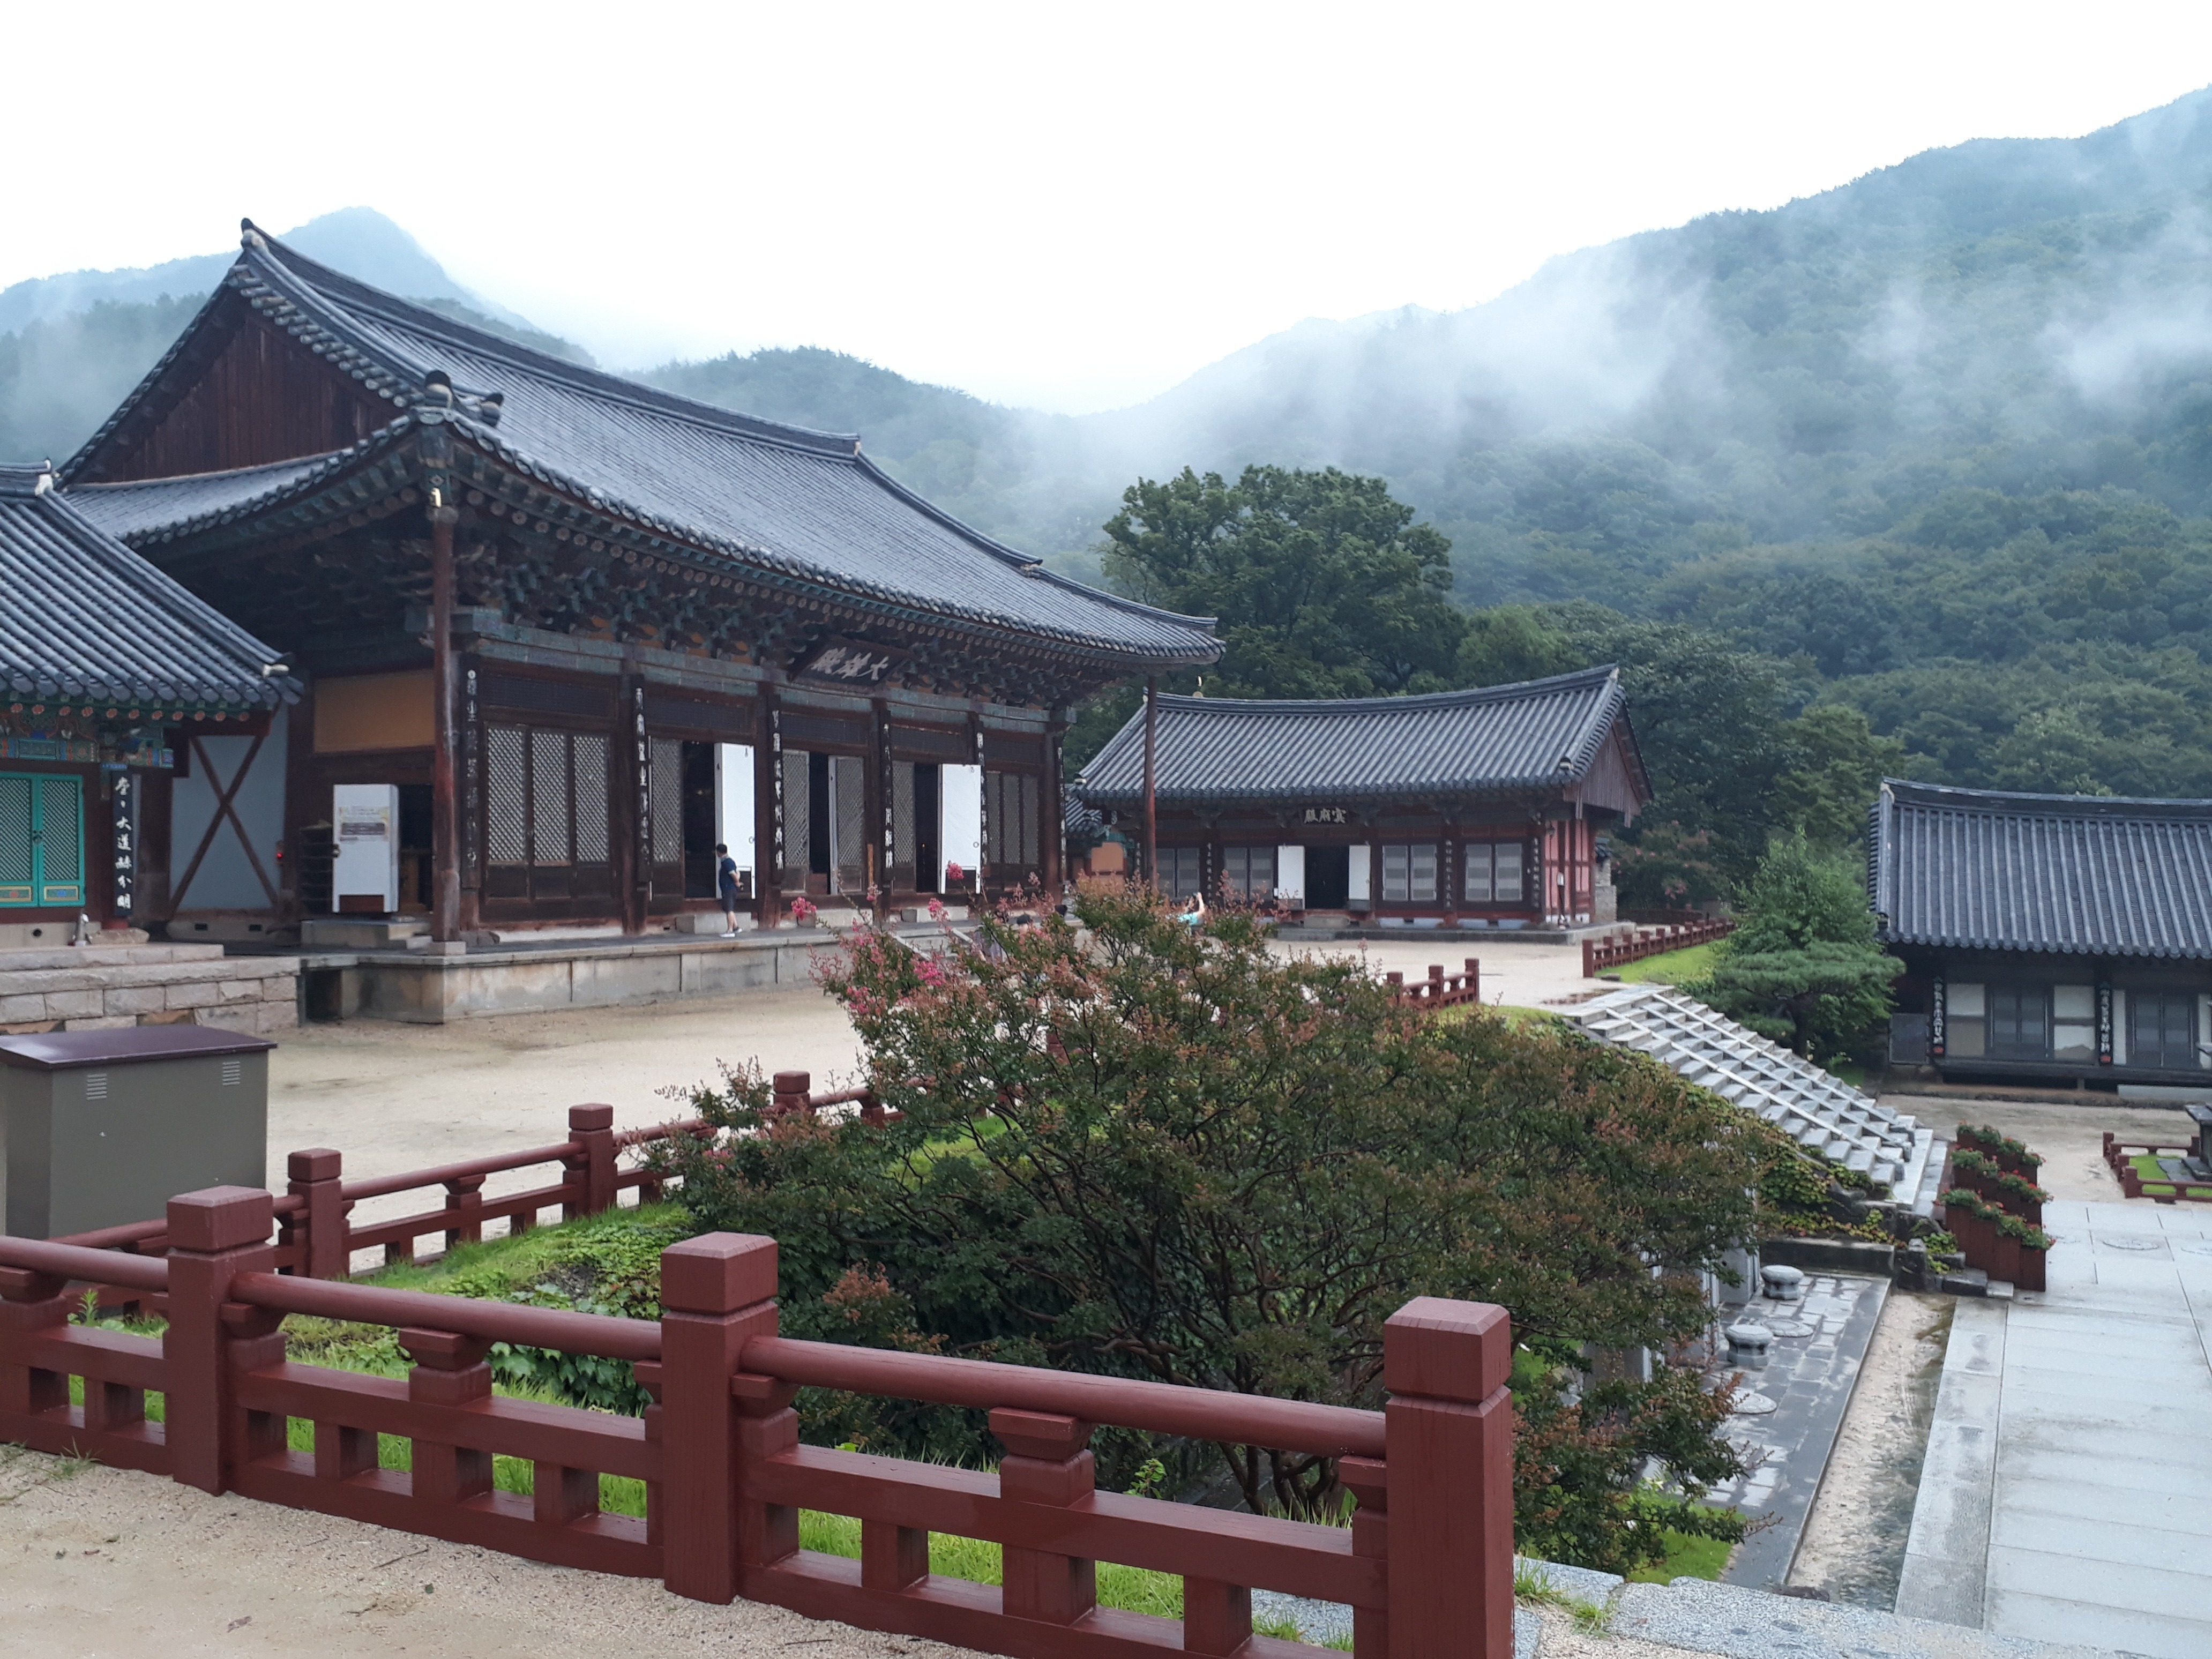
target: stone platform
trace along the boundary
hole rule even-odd
[[[258,1034],[291,1030],[297,1025],[297,963],[283,957],[228,957],[218,944],[64,946],[0,952],[0,1030],[11,1033],[110,1029],[144,1024],[193,1024]]]
[[[817,953],[837,945],[837,933],[819,927],[744,933],[735,938],[682,933],[506,944],[449,956],[410,950],[305,952],[296,957],[266,958],[292,963],[300,976],[301,1009],[309,1019],[372,1018],[432,1025],[483,1016],[564,1009],[642,1005],[808,981]],[[945,927],[928,923],[892,930],[918,944],[947,938]]]

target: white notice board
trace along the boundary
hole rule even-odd
[[[940,767],[940,856],[948,869],[957,865],[962,873],[957,886],[948,878],[945,886],[947,892],[971,888],[981,861],[983,775],[981,765],[948,764]]]
[[[340,785],[333,787],[333,833],[337,848],[332,880],[332,912],[396,912],[398,905],[398,787],[388,785]]]
[[[757,870],[754,751],[750,745],[720,744],[715,745],[716,842],[729,847],[729,854],[741,872]]]

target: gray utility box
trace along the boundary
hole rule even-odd
[[[0,1233],[46,1239],[162,1217],[171,1196],[216,1185],[266,1186],[268,1053],[277,1045],[258,1036],[182,1024],[0,1036]]]

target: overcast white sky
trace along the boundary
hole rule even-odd
[[[179,3],[58,10],[20,44],[0,121],[11,183],[0,241],[0,283],[74,268],[135,265],[230,246],[241,213],[279,228],[348,204],[374,205],[406,227],[460,279],[623,365],[762,344],[820,343],[1000,399],[1079,411],[1139,399],[1228,352],[1304,318],[1481,302],[1558,252],[1724,208],[1773,206],[1934,147],[1980,137],[2080,135],[2212,82],[2212,6],[2123,0],[2069,3],[1638,4],[437,4],[247,9]]]

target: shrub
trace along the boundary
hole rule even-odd
[[[1487,1012],[1439,1023],[1401,1006],[1355,963],[1276,957],[1251,916],[1224,912],[1194,931],[1150,896],[1111,882],[1081,887],[1071,918],[987,919],[975,946],[927,957],[888,935],[857,934],[824,977],[863,1038],[869,1085],[899,1117],[884,1126],[769,1115],[767,1085],[747,1073],[694,1098],[718,1134],[669,1150],[700,1225],[771,1234],[781,1241],[786,1329],[828,1340],[942,1343],[942,1351],[1336,1404],[1379,1402],[1382,1322],[1409,1297],[1425,1293],[1504,1303],[1522,1342],[1662,1348],[1702,1331],[1709,1316],[1698,1278],[1758,1232],[1753,1198],[1765,1127],[1644,1057],[1599,1047],[1549,1021],[1518,1028]],[[1607,1395],[1606,1455],[1652,1457],[1694,1486],[1711,1451],[1681,1443],[1677,1381]],[[1328,1461],[1230,1446],[1218,1449],[1249,1506],[1308,1514],[1333,1501],[1336,1474]],[[988,1457],[980,1425],[922,1413],[860,1425],[904,1449]],[[1590,1492],[1580,1527],[1637,1528],[1638,1502],[1611,1485]],[[1102,1481],[1125,1486],[1157,1447],[1101,1444]],[[852,1419],[818,1413],[804,1425],[811,1439],[849,1436]]]

